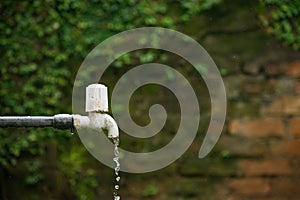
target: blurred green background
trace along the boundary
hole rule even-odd
[[[275,43],[281,48],[296,53],[300,48],[300,1],[270,0],[183,0],[118,0],[114,1],[104,0],[47,0],[15,1],[5,0],[0,2],[0,115],[52,115],[60,113],[71,113],[71,101],[73,82],[80,64],[88,53],[103,40],[122,31],[138,27],[155,26],[177,30],[195,39],[206,48],[216,62],[223,77],[225,77],[245,62],[250,61],[262,51],[261,46],[272,49],[268,42]],[[67,131],[59,131],[51,129],[0,129],[0,199],[112,199],[114,176],[113,171],[95,160],[86,150],[76,134],[72,135]],[[123,56],[111,65],[103,81],[108,85],[113,85],[118,78],[131,67],[138,64],[152,62],[163,62],[171,66],[176,63],[170,55],[149,50],[137,52]],[[164,186],[153,180],[144,183],[142,175],[122,173],[121,195],[125,199],[175,199],[175,197],[167,198],[159,194],[164,193]],[[165,142],[163,138],[157,137],[154,142],[148,143],[144,140],[136,140],[124,137],[120,144],[139,150],[150,150]],[[155,86],[144,88],[137,96],[136,102],[143,102],[148,97],[150,103],[156,99],[150,98],[159,94],[160,90]],[[147,110],[150,104],[140,103],[134,107],[136,117],[144,124],[142,111]],[[190,67],[180,67],[186,76],[200,78]],[[166,176],[177,171],[171,166],[161,171],[159,176]],[[182,188],[183,194],[177,193],[178,199],[192,199],[184,194],[186,188]],[[171,112],[174,101],[165,102]],[[195,86],[197,91],[202,91],[204,86]],[[174,129],[167,130],[172,138]],[[204,114],[203,131],[207,121]],[[136,189],[131,188],[131,182],[135,182]],[[164,90],[164,96],[172,95]],[[217,40],[212,37],[219,36]],[[221,156],[226,156],[226,151]],[[209,108],[203,110],[208,112]]]

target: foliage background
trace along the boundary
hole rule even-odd
[[[0,115],[53,115],[59,113],[71,113],[71,93],[74,79],[77,69],[89,51],[106,38],[121,31],[138,27],[149,26],[158,26],[174,29],[187,34],[201,42],[206,35],[232,31],[226,29],[226,25],[212,25],[210,20],[221,18],[225,15],[222,10],[228,4],[236,4],[231,12],[239,12],[250,8],[256,18],[252,27],[246,26],[244,30],[232,30],[237,32],[249,29],[263,29],[271,37],[275,36],[278,40],[296,50],[300,49],[300,1],[268,0],[236,2],[231,0],[192,0],[182,1],[178,0],[156,1],[140,0],[142,1],[128,0],[106,1],[100,0],[84,1],[68,0],[49,0],[43,1],[34,0],[30,1],[1,1],[0,6],[0,81]],[[6,199],[8,195],[17,198],[14,194],[16,189],[26,196],[19,199],[38,199],[46,193],[50,198],[59,199],[93,199],[100,196],[113,194],[111,189],[101,189],[113,184],[111,171],[98,164],[86,151],[76,135],[72,135],[67,131],[60,131],[49,129],[0,129],[1,198]],[[164,60],[155,53],[150,51],[136,54],[137,61],[130,57],[123,57],[113,64],[110,75],[117,77],[122,73],[122,68],[136,62],[151,62],[155,60]],[[143,193],[144,197],[156,195],[157,190],[152,184]],[[220,72],[225,75],[229,72],[224,66]],[[144,146],[143,142],[137,146]],[[151,94],[151,90],[145,92]]]

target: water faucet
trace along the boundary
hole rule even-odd
[[[88,116],[73,115],[74,121],[74,126],[76,129],[87,128],[91,128],[97,131],[107,130],[109,138],[116,138],[119,136],[119,132],[118,127],[114,119],[108,114],[107,115],[108,109],[108,92],[106,86],[101,84],[91,84],[86,89],[86,112],[88,112]]]
[[[98,132],[102,132],[103,130],[107,130],[109,138],[116,138],[119,136],[119,132],[118,127],[114,119],[108,114],[108,95],[107,86],[100,84],[91,84],[86,89],[86,112],[88,112],[88,116],[83,116],[75,114],[72,115],[68,114],[59,114],[52,116],[0,116],[0,128],[3,127],[52,127],[58,129],[72,129],[91,128]]]

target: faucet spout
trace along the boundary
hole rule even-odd
[[[108,137],[111,138],[115,138],[119,137],[119,132],[117,124],[115,120],[108,114],[104,112],[108,112],[108,107],[107,88],[106,86],[99,84],[92,84],[87,87],[86,94],[86,112],[89,112],[88,116],[74,115],[73,114],[74,120],[74,124],[75,128],[79,129],[82,128],[91,128],[95,130],[96,131],[107,131],[108,133]]]
[[[104,130],[108,132],[108,137],[111,138],[115,138],[119,137],[119,132],[117,124],[113,118],[109,115],[105,113],[91,112],[89,113],[90,125],[90,126],[95,129],[100,129]]]

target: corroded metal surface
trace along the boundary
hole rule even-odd
[[[58,114],[60,115],[50,116],[1,116],[0,119],[0,127],[53,127],[59,129],[71,129],[73,126],[73,117],[72,115],[64,114]]]

